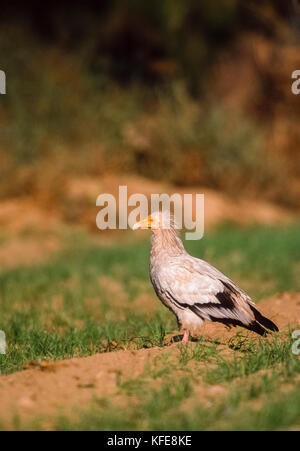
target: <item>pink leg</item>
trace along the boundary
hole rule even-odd
[[[183,343],[187,343],[188,341],[189,333],[186,331],[184,331],[184,334],[181,342]]]

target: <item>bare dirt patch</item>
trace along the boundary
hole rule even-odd
[[[244,225],[253,223],[270,224],[282,224],[296,219],[296,214],[283,208],[268,202],[248,199],[233,199],[220,192],[202,187],[185,188],[184,190],[172,185],[139,177],[111,174],[101,178],[94,177],[74,178],[68,178],[63,185],[65,194],[54,200],[48,205],[44,198],[27,196],[14,199],[8,199],[0,203],[0,261],[2,267],[11,267],[38,262],[46,258],[63,246],[60,231],[80,230],[85,233],[90,231],[90,238],[93,242],[103,245],[112,245],[118,240],[130,240],[131,235],[118,230],[99,231],[96,226],[96,217],[99,209],[96,205],[96,199],[100,193],[109,193],[114,195],[117,201],[117,212],[118,208],[119,185],[126,185],[128,196],[137,193],[143,193],[149,200],[152,193],[187,194],[205,193],[205,229],[212,227],[224,221],[229,221]],[[141,240],[145,235],[139,234]],[[134,208],[130,207],[128,212]]]
[[[28,265],[42,261],[60,248],[57,237],[48,237],[40,240],[30,238],[24,239],[18,238],[4,243],[0,248],[0,256],[1,266],[8,268],[14,267],[18,265]]]
[[[47,416],[63,412],[67,414],[73,414],[75,406],[86,407],[95,396],[100,399],[104,397],[111,399],[118,403],[123,403],[117,380],[120,376],[124,381],[138,377],[144,372],[148,365],[153,364],[157,358],[163,358],[164,354],[168,354],[171,359],[179,355],[179,345],[175,343],[163,348],[142,349],[137,351],[133,350],[124,350],[100,354],[84,358],[75,358],[55,363],[42,363],[26,365],[28,369],[0,378],[0,395],[1,399],[0,414],[0,422],[10,425],[13,417],[16,413],[20,417],[21,423],[26,422],[38,416]],[[298,325],[300,321],[300,293],[285,293],[259,303],[260,310],[274,320],[283,332]],[[218,324],[206,323],[202,332],[205,339],[210,340],[218,338],[223,346],[235,335],[236,329],[229,330]],[[224,389],[217,386],[210,389],[209,396],[223,396]],[[199,386],[193,396],[202,396],[204,391]],[[225,353],[233,353],[232,349],[226,348]],[[253,339],[254,334],[249,333]]]
[[[54,225],[57,220],[54,213],[51,213],[47,207],[41,208],[33,198],[23,197],[24,198],[11,199],[0,202],[0,222],[1,230],[5,230],[14,236],[18,233],[31,230],[34,231],[36,230],[41,231],[49,230],[50,227]]]
[[[100,398],[106,397],[111,398],[118,394],[117,378],[119,374],[124,378],[136,378],[142,373],[146,365],[150,360],[165,351],[160,348],[154,348],[135,351],[122,351],[100,354],[84,358],[76,358],[51,364],[37,365],[36,367],[7,376],[3,376],[0,380],[1,403],[0,412],[0,419],[7,421],[14,413],[18,413],[21,419],[25,420],[36,416],[53,414],[59,411],[70,413],[74,406],[86,407],[95,395]]]
[[[97,196],[102,193],[109,193],[113,194],[117,201],[117,210],[118,208],[119,186],[123,185],[127,186],[127,193],[128,199],[132,194],[139,193],[144,194],[149,200],[152,193],[160,194],[165,193],[170,194],[177,193],[183,196],[185,194],[205,194],[205,226],[212,226],[225,221],[232,221],[241,224],[259,223],[264,224],[281,224],[287,222],[295,216],[288,210],[266,201],[255,199],[233,199],[223,193],[201,186],[180,188],[167,183],[149,180],[142,177],[119,175],[110,174],[100,179],[94,178],[75,179],[70,179],[67,184],[67,193],[70,203],[81,207],[81,213],[78,217],[79,223],[87,225],[90,229],[95,231],[95,212],[99,209],[94,207]],[[93,205],[92,210],[87,204]],[[193,209],[195,209],[195,203],[193,203]]]
[[[288,326],[292,328],[292,329],[300,325],[300,293],[286,292],[273,297],[267,300],[265,300],[259,303],[259,307],[262,313],[271,319],[275,321],[281,331],[286,331]]]
[[[59,249],[60,245],[59,238],[56,230],[58,221],[54,214],[36,204],[32,199],[26,198],[3,201],[0,205],[0,227],[2,239],[0,243],[0,257],[1,267],[11,268],[20,265],[32,264],[46,259],[50,255]]]

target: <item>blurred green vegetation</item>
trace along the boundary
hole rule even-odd
[[[291,3],[276,1],[271,5],[266,1],[219,0],[215,3],[204,0],[152,2],[130,0],[113,2],[62,2],[58,5],[49,2],[41,9],[37,1],[29,1],[25,8],[19,1],[19,9],[6,4],[0,14],[1,31],[0,38],[1,69],[7,74],[7,94],[0,97],[0,181],[0,197],[34,194],[43,183],[51,190],[57,190],[57,177],[46,176],[51,172],[57,175],[84,174],[100,175],[107,171],[135,173],[181,185],[201,184],[233,193],[259,194],[293,206],[298,205],[297,175],[300,167],[298,144],[300,138],[295,126],[299,113],[293,98],[283,97],[287,87],[282,87],[281,80],[291,74],[281,73],[282,67],[260,66],[257,55],[266,51],[276,55],[278,44],[285,43],[287,56],[291,46],[295,46],[296,27]],[[270,136],[277,127],[278,121],[289,121],[283,136],[270,142]],[[249,88],[249,76],[254,90],[245,103],[242,98]],[[257,47],[253,55],[248,48],[254,43]],[[227,79],[227,89],[221,84]],[[225,95],[229,85],[231,95]]]

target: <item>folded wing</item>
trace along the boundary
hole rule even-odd
[[[254,303],[249,296],[238,287],[229,279],[215,268],[202,260],[194,258],[187,254],[182,256],[178,261],[174,261],[165,271],[161,267],[160,274],[160,289],[173,305],[180,309],[188,309],[203,319],[222,323],[231,326],[241,326],[254,331],[262,336],[266,331],[264,327],[271,330],[278,330],[277,326],[258,312]]]

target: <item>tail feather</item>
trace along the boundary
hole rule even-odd
[[[264,329],[257,321],[253,321],[253,322],[246,326],[247,325],[244,325],[242,326],[249,330],[250,330],[262,336],[266,335],[268,332],[268,330]]]
[[[222,318],[210,317],[210,321],[215,322],[219,322],[226,325],[230,327],[234,327],[239,326],[245,328],[258,334],[262,336],[267,334],[268,330],[264,329],[255,319],[251,324],[246,324],[241,321],[235,319],[229,318]]]
[[[243,327],[260,335],[263,336],[267,334],[271,331],[277,331],[279,330],[275,323],[270,320],[262,315],[255,307],[251,306],[250,307],[254,315],[253,321],[249,323],[245,323],[244,321],[234,318],[228,317],[219,317],[210,315],[208,319],[213,322],[219,322],[226,325],[230,327],[232,326],[234,327],[238,326]],[[195,312],[199,316],[197,308]]]
[[[278,332],[279,330],[276,324],[269,319],[263,316],[256,308],[251,306],[251,309],[254,315],[256,322],[257,322],[264,327],[269,330]]]

